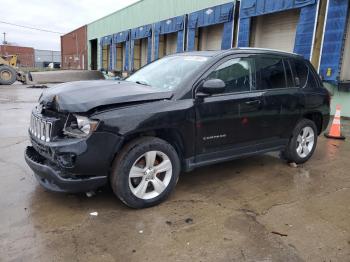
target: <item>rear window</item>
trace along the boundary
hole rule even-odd
[[[298,87],[303,88],[315,88],[318,86],[315,77],[313,73],[309,67],[304,61],[294,59],[290,61],[294,72],[295,78],[295,82],[297,85],[299,81],[299,83]]]

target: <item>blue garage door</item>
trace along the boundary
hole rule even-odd
[[[320,67],[319,71],[324,80],[335,83],[338,83],[340,72],[341,58],[342,58],[344,43],[349,5],[349,0],[329,0],[328,7],[328,12],[326,16],[326,26],[325,30],[324,35],[323,45],[321,53]],[[344,48],[350,48],[349,46]]]
[[[113,46],[112,50],[113,50],[111,57],[111,63],[113,66],[113,70],[117,69],[116,68],[116,63],[119,57],[122,58],[123,69],[124,71],[128,71],[129,70],[129,66],[130,40],[130,30],[125,30],[127,31],[120,32],[113,35]],[[116,49],[118,44],[122,44],[126,47],[121,49]],[[117,50],[120,50],[120,53],[117,52]]]
[[[110,61],[112,60],[112,55],[110,49],[112,48],[110,48],[112,44],[112,36],[105,36],[100,39],[100,69],[104,67],[103,62],[104,51],[103,51],[104,49],[106,53],[108,49],[109,50],[107,60],[108,60],[106,64],[107,64],[107,68],[103,68],[106,70],[111,70],[112,68]]]
[[[250,43],[252,17],[284,11],[297,8],[300,8],[300,15],[295,34],[295,39],[294,52],[304,56],[305,58],[310,59],[315,31],[315,25],[317,14],[318,0],[245,0],[241,2],[239,28],[238,43],[238,47],[249,47]]]
[[[152,25],[146,25],[131,30],[131,71],[134,71],[135,50],[135,41],[144,39],[147,40],[147,52],[147,63],[150,63],[152,59]],[[142,46],[139,47],[142,48]]]
[[[221,49],[228,49],[232,47],[233,35],[233,25],[234,7],[234,3],[230,3],[218,6],[217,6],[202,10],[189,14],[188,19],[188,36],[187,51],[195,51],[196,35],[197,28],[201,28],[219,24],[223,24],[223,31],[222,36]]]
[[[177,33],[177,44],[176,51],[179,52],[183,52],[184,50],[184,30],[185,16],[180,16],[173,18],[162,21],[154,24],[154,59],[158,59],[160,55],[159,56],[160,44],[160,37],[166,35],[170,34]]]

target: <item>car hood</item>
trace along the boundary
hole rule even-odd
[[[51,108],[61,112],[69,112],[80,113],[87,112],[97,107],[139,102],[140,103],[168,99],[172,98],[173,92],[166,92],[147,86],[125,81],[118,81],[101,80],[97,81],[80,81],[61,84],[50,88],[44,91],[38,102],[47,108]]]

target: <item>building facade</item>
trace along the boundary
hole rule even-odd
[[[87,26],[85,25],[71,32],[61,36],[61,51],[62,69],[73,69],[84,70],[88,69],[87,48]],[[91,67],[95,67],[98,65],[94,65]]]
[[[227,49],[234,47],[253,47],[277,49],[297,53],[310,60],[318,71],[333,95],[332,108],[339,103],[343,108],[343,114],[350,117],[350,83],[350,37],[349,0],[243,0],[237,1],[213,0],[142,0],[134,4],[91,23],[87,25],[86,34],[88,69],[99,69],[103,68],[110,71],[125,72],[133,72],[148,63],[169,54],[186,51],[199,50]]]
[[[34,59],[34,48],[28,47],[17,46],[7,45],[0,45],[0,55],[3,56],[13,55],[17,55],[17,66],[26,68],[35,66]]]
[[[98,69],[102,68],[110,70],[123,71],[132,71],[136,70],[141,66],[159,57],[175,52],[186,51],[188,43],[193,50],[221,46],[222,34],[225,34],[224,46],[230,48],[233,39],[232,38],[234,23],[234,7],[236,6],[234,1],[220,0],[169,0],[165,1],[153,0],[143,0],[87,25],[88,54],[89,64],[91,69]],[[214,31],[216,38],[208,37]],[[187,22],[190,15],[191,23]],[[212,42],[207,46],[207,41]],[[216,32],[215,27],[220,31]],[[190,31],[189,36],[186,32]]]
[[[315,0],[291,1],[284,0],[280,1],[258,0],[247,0],[241,2],[238,38],[238,47],[254,47],[278,49],[303,55],[307,59],[312,60],[316,32],[316,28],[319,6],[319,1]]]
[[[56,68],[60,68],[61,62],[61,52],[59,51],[45,50],[41,50],[35,49],[34,54],[35,52],[35,67],[38,68],[43,68],[50,67],[48,66],[52,63],[55,69]]]

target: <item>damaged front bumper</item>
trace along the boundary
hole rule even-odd
[[[51,191],[58,192],[76,193],[81,192],[86,192],[94,190],[105,185],[108,181],[107,176],[92,177],[80,179],[78,178],[64,178],[61,171],[55,169],[48,164],[47,164],[45,159],[32,147],[27,147],[25,154],[25,159],[30,168],[32,169],[38,181],[42,186]]]
[[[34,173],[40,184],[47,189],[51,191],[73,193],[92,191],[107,184],[111,164],[115,155],[119,148],[121,141],[119,136],[107,133],[95,133],[87,139],[69,139],[48,143],[41,141],[30,135],[32,145],[25,150],[25,160]]]

